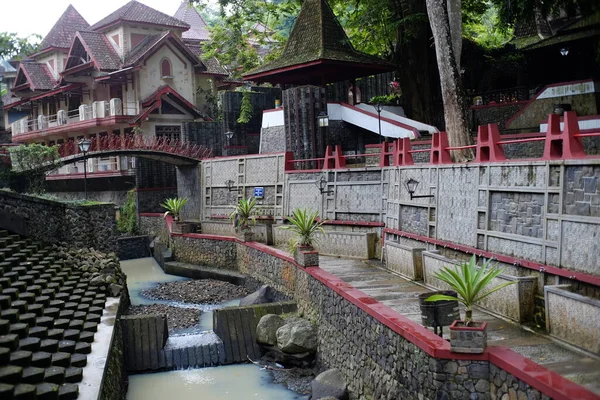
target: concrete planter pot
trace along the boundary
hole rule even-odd
[[[194,223],[178,221],[174,221],[171,226],[171,231],[172,233],[181,234],[193,233],[195,230],[195,225]]]
[[[243,230],[236,231],[235,235],[237,239],[243,242],[248,242],[253,241],[254,235],[254,234],[251,230],[247,229]]]
[[[451,351],[459,353],[482,354],[487,346],[487,322],[472,322],[470,326],[465,326],[464,321],[455,320],[450,327],[450,335]]]
[[[319,266],[319,253],[311,246],[297,246],[293,254],[295,262],[304,267],[315,266]]]

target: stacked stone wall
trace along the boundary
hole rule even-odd
[[[117,231],[114,204],[80,205],[67,204],[9,192],[0,191],[0,227],[48,243],[58,243],[62,242],[75,247],[92,247],[98,250],[109,252],[117,249]]]

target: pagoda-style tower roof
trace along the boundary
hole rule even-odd
[[[271,62],[250,71],[244,75],[244,80],[249,80],[257,82],[264,82],[302,85],[306,84],[323,85],[327,83],[356,78],[393,70],[393,66],[381,59],[355,50],[346,34],[326,0],[305,0],[290,34],[287,44],[281,57]]]

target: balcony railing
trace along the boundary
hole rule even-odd
[[[41,115],[34,119],[23,119],[13,122],[11,126],[13,136],[57,127],[61,126],[65,126],[84,121],[115,116],[132,116],[137,115],[138,110],[134,103],[124,103],[118,98],[114,98],[109,101],[97,101],[91,104],[81,104],[77,110],[66,111],[60,109],[56,114],[49,116]]]

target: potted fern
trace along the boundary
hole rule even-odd
[[[288,218],[289,225],[281,227],[282,229],[291,230],[296,236],[290,240],[290,249],[296,262],[303,266],[318,266],[318,252],[314,251],[314,245],[317,239],[317,233],[326,234],[322,226],[327,220],[318,220],[318,212],[304,209],[296,209],[292,212],[292,216]]]
[[[167,210],[164,214],[164,218],[169,214],[173,216],[173,223],[171,229],[172,233],[191,233],[194,229],[194,224],[180,221],[182,209],[189,200],[190,199],[184,198],[168,198],[160,205]]]
[[[251,221],[254,225],[256,222],[256,217],[254,210],[256,203],[255,198],[251,197],[247,199],[240,199],[233,212],[229,215],[229,219],[232,221],[237,237],[242,241],[251,241],[253,234],[250,225]]]
[[[513,283],[509,282],[497,285],[490,289],[486,289],[493,279],[502,273],[503,269],[496,266],[490,266],[491,260],[486,261],[479,269],[476,264],[476,258],[474,254],[469,261],[453,267],[446,266],[434,274],[436,278],[446,283],[456,292],[458,296],[450,296],[436,293],[425,300],[431,302],[443,300],[456,300],[465,305],[465,320],[455,320],[450,327],[451,335],[451,351],[465,353],[483,353],[487,344],[487,322],[477,322],[472,320],[472,315],[474,304],[495,292]]]

